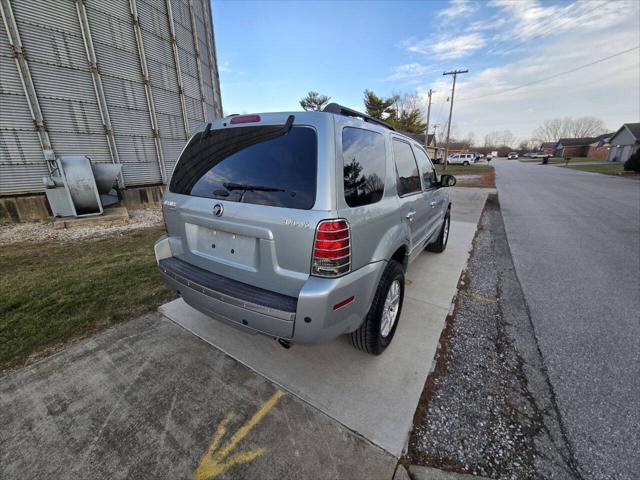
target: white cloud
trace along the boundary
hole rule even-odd
[[[387,80],[405,80],[418,79],[436,71],[437,69],[431,66],[413,62],[415,63],[405,64],[394,67],[393,72],[390,76],[387,77]]]
[[[426,55],[433,55],[440,60],[445,60],[459,58],[466,56],[475,51],[485,46],[486,41],[483,35],[479,33],[469,33],[459,36],[441,37],[437,40],[427,39],[407,45],[407,48],[410,52],[419,53]]]
[[[624,122],[640,121],[640,64],[638,58],[638,49],[578,71],[520,88],[516,87],[540,80],[636,46],[640,43],[640,34],[632,20],[622,29],[618,28],[600,32],[576,32],[535,50],[531,50],[528,55],[510,64],[485,69],[476,74],[472,73],[458,77],[454,110],[454,122],[461,132],[474,131],[481,139],[488,131],[509,129],[521,139],[528,138],[537,125],[547,118],[571,116],[594,116],[602,119],[609,129],[615,130]],[[439,80],[436,89],[442,92],[436,102],[444,101],[452,86]],[[446,122],[447,113],[445,108],[441,118],[435,118],[435,122]]]
[[[234,71],[231,67],[228,61],[226,61],[218,64],[218,71],[221,73],[231,73]]]
[[[590,0],[576,1],[565,6],[542,4],[537,0],[493,0],[489,5],[498,9],[500,14],[496,17],[504,20],[504,24],[497,33],[495,40],[513,42],[514,38],[525,41],[530,39],[557,36],[578,29],[585,30],[604,29],[627,20],[627,16],[633,8],[633,3],[637,4],[634,0],[612,2],[605,0]]]
[[[437,16],[442,17],[453,18],[461,15],[465,13],[470,13],[475,11],[479,8],[477,5],[467,0],[451,0],[449,7],[438,12]]]

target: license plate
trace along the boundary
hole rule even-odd
[[[257,244],[257,238],[191,224],[186,224],[186,229],[187,237],[190,249],[193,253],[215,260],[221,260],[227,263],[235,263],[250,267],[255,267],[257,262],[256,258]]]

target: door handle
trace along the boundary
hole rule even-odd
[[[406,215],[406,217],[410,222],[413,221],[414,215],[415,217],[416,211],[414,210],[410,210]]]
[[[431,201],[430,204],[430,205],[433,209],[437,204],[439,202],[435,201]]]

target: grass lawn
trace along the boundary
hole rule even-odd
[[[495,188],[495,172],[493,166],[484,164],[474,164],[466,166],[462,165],[448,165],[445,173],[444,169],[444,165],[439,164],[434,166],[439,176],[443,173],[450,174],[456,176],[457,181],[456,186],[463,187]]]
[[[637,173],[630,171],[624,171],[622,163],[617,162],[615,163],[610,163],[595,165],[570,165],[562,168],[568,168],[576,170],[605,174],[610,175],[638,175]]]
[[[593,162],[604,162],[605,160],[601,158],[593,157],[574,157],[569,160],[569,165],[578,163]],[[550,164],[565,164],[565,159],[560,157],[552,157],[548,160]],[[521,158],[520,161],[526,163],[541,163],[543,158]]]
[[[120,236],[62,244],[13,244],[0,246],[0,369],[22,365],[35,354],[51,352],[68,340],[87,335],[110,325],[140,316],[173,297],[164,286],[157,271],[153,249],[154,241],[165,231],[161,226]]]

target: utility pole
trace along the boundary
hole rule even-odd
[[[450,109],[448,122],[447,129],[446,144],[445,151],[444,166],[443,170],[446,172],[449,147],[450,133],[452,118],[453,106],[455,90],[456,80],[458,74],[468,73],[468,69],[463,70],[456,70],[445,72],[443,72],[443,76],[449,75],[453,75],[453,81],[452,92],[450,100]]]
[[[433,92],[431,88],[428,93],[428,109],[426,122],[425,139],[425,146],[428,146],[429,124],[430,122],[430,117],[432,98],[432,94]]]
[[[434,160],[437,160],[438,156],[438,150],[437,133],[437,129],[441,126],[438,124],[434,124],[432,125],[434,138],[435,149],[435,153]]]

